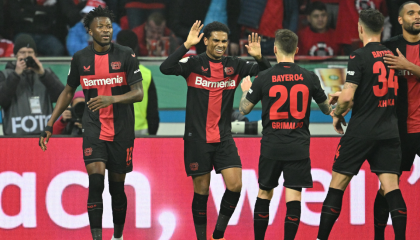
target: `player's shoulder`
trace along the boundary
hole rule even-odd
[[[75,61],[79,61],[79,60],[84,58],[85,57],[93,54],[92,49],[91,51],[91,46],[88,46],[80,50],[75,53],[74,54],[72,60]]]
[[[395,36],[388,39],[382,42],[382,44],[388,47],[389,46],[397,45],[398,44],[404,43],[405,40],[404,39],[402,35],[402,34]]]

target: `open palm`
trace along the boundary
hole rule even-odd
[[[201,29],[203,28],[203,24],[200,23],[202,22],[197,20],[192,26],[186,41],[185,43],[187,48],[189,48],[199,43],[202,38],[204,34],[205,33],[202,33],[200,34]]]
[[[261,56],[261,37],[258,36],[258,33],[252,33],[252,34],[248,36],[248,45],[245,45],[249,54],[253,57],[256,58],[260,58]]]

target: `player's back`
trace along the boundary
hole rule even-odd
[[[262,101],[262,121],[263,125],[262,154],[269,158],[280,157],[286,160],[290,160],[303,159],[309,157],[309,145],[310,139],[309,126],[310,108],[313,97],[317,103],[324,102],[327,98],[320,84],[319,78],[312,72],[306,70],[293,63],[279,63],[271,68],[260,73],[253,83],[250,96],[254,95]]]
[[[346,82],[353,83],[358,85],[354,95],[354,102],[352,114],[346,134],[354,137],[378,139],[388,139],[398,137],[398,130],[395,105],[397,93],[398,85],[397,77],[394,70],[389,68],[384,62],[383,57],[387,54],[393,53],[383,45],[377,42],[371,42],[364,47],[357,50],[350,55],[350,59],[348,65],[347,77]]]

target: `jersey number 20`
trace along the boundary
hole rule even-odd
[[[378,82],[383,84],[381,89],[380,84],[373,86],[373,91],[375,96],[380,97],[381,97],[385,96],[388,92],[388,88],[394,88],[394,92],[395,96],[397,96],[398,84],[398,77],[393,75],[395,74],[395,69],[390,69],[388,79],[387,78],[387,73],[386,68],[383,62],[381,61],[377,61],[373,66],[373,74],[380,74],[378,77]]]
[[[304,119],[307,109],[307,105],[309,96],[309,90],[307,86],[303,84],[298,84],[293,86],[290,90],[290,114],[296,119]],[[289,119],[289,114],[287,111],[283,112],[278,112],[278,109],[284,105],[288,98],[288,92],[287,88],[283,85],[275,85],[270,88],[269,93],[269,97],[276,97],[279,92],[281,97],[275,102],[273,104],[270,109],[270,120]],[[301,93],[302,101],[301,111],[298,110],[298,95],[299,91]]]

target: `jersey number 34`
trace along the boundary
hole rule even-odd
[[[395,96],[397,96],[398,84],[398,77],[393,75],[395,75],[395,71],[394,69],[390,69],[388,79],[387,78],[387,73],[386,68],[383,62],[381,61],[377,61],[373,66],[373,74],[380,74],[378,77],[378,82],[383,84],[380,88],[380,84],[373,86],[373,91],[375,96],[380,97],[381,97],[385,96],[388,92],[388,88],[394,88],[394,92]]]

